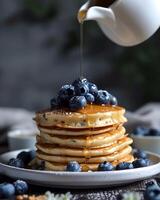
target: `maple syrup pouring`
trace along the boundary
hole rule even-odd
[[[82,21],[80,24],[80,78],[84,77],[83,76],[83,72],[84,58],[84,26]]]

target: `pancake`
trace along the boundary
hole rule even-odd
[[[80,148],[84,148],[95,147],[103,145],[107,145],[107,144],[115,141],[125,135],[125,128],[123,127],[119,127],[119,128],[110,132],[105,133],[96,135],[86,136],[81,136],[77,137],[71,136],[54,136],[41,132],[40,134],[40,138],[45,142],[43,143],[56,144],[67,147]]]
[[[37,149],[46,154],[55,155],[64,156],[68,156],[87,157],[104,156],[109,154],[113,154],[113,153],[118,151],[126,147],[131,144],[132,144],[133,140],[127,137],[125,137],[113,143],[110,146],[102,148],[92,149],[74,149],[62,147],[57,147],[52,145],[46,144],[36,144]]]
[[[37,112],[36,115],[35,120],[37,124],[37,126],[46,126],[44,127],[54,126],[62,128],[75,128],[73,129],[80,128],[93,128],[110,126],[122,123],[124,123],[128,120],[124,117],[125,109],[121,107],[116,106],[112,106],[92,105],[87,105],[85,108],[80,110],[76,112],[71,112],[70,110],[64,109],[50,110],[46,110],[41,112]]]
[[[71,128],[65,128],[61,129],[63,128],[51,127],[44,127],[38,126],[38,127],[40,131],[40,132],[47,133],[51,135],[67,135],[65,136],[69,135],[73,136],[90,135],[95,135],[111,131],[116,129],[120,126],[122,125],[120,124],[116,124],[118,125],[109,126],[101,128],[97,128],[83,129],[79,128],[75,129]]]
[[[53,171],[65,171],[67,163],[71,161],[76,161],[82,166],[82,171],[86,171],[91,170],[96,171],[99,164],[105,161],[110,162],[115,166],[121,162],[132,162],[134,159],[133,155],[131,155],[132,149],[131,145],[133,142],[133,140],[127,136],[126,131],[123,125],[127,120],[124,116],[125,110],[124,108],[116,106],[88,105],[83,109],[81,109],[75,112],[73,112],[68,109],[60,108],[62,109],[49,110],[45,110],[41,112],[37,112],[36,115],[35,120],[40,131],[40,132],[37,136],[37,141],[36,148],[37,146],[36,161],[45,161],[45,169]]]
[[[45,164],[45,170],[50,171],[66,171],[66,165],[64,164],[60,164],[46,161]],[[81,167],[83,172],[86,172],[90,170],[95,171],[97,171],[98,167],[99,164],[95,163],[96,164],[83,164],[82,162]],[[132,162],[134,161],[134,157],[131,155],[127,155],[127,156],[119,160],[113,162],[111,163],[115,166],[122,162]]]
[[[119,152],[115,152],[112,154],[104,156],[100,156],[87,158],[83,157],[78,157],[62,156],[58,156],[46,154],[38,150],[37,153],[37,157],[41,160],[52,162],[61,163],[67,163],[71,161],[76,161],[80,163],[100,163],[106,161],[110,162],[114,162],[115,160],[119,160],[123,158],[132,152],[132,148],[129,146],[128,146],[124,148],[123,149],[118,151]]]

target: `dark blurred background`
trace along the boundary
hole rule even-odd
[[[80,7],[86,1],[82,0],[1,0],[0,3],[0,107],[19,107],[26,108],[30,110],[35,110],[40,109],[49,105],[49,101],[56,93],[58,89],[62,84],[71,82],[79,76],[79,67],[80,63],[79,50],[79,25],[76,18],[77,12]],[[147,102],[154,101],[160,101],[160,68],[159,64],[160,54],[160,32],[158,32],[148,41],[138,46],[130,48],[125,48],[117,46],[107,39],[101,31],[95,22],[87,22],[85,25],[85,46],[84,50],[85,54],[84,74],[87,78],[96,83],[99,87],[107,89],[119,98],[119,103],[132,111]]]

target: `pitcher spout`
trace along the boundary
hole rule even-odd
[[[104,21],[105,21],[106,25],[108,23],[110,26],[114,24],[115,24],[115,16],[111,8],[105,8],[97,6],[89,7],[91,8],[87,9],[87,5],[86,4],[80,9],[79,14],[79,21],[82,22],[82,21],[95,20],[100,23]]]

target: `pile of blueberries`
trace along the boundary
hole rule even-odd
[[[51,107],[52,109],[60,107],[65,107],[70,109],[71,110],[75,111],[84,107],[88,104],[107,105],[117,105],[117,99],[105,90],[99,90],[97,86],[94,83],[88,82],[89,81],[85,78],[80,78],[76,80],[70,85],[66,85],[62,86],[58,93],[58,95],[57,97],[52,99],[51,102]]]
[[[139,126],[140,127],[138,127],[133,130],[133,134],[136,136],[160,136],[160,130],[152,128],[148,128]]]
[[[14,196],[17,195],[22,195],[27,194],[28,190],[28,185],[25,181],[19,180],[18,180],[13,183],[6,183],[8,182],[2,183],[0,185],[0,199],[7,199],[5,198],[9,199]]]
[[[137,159],[131,163],[127,162],[123,162],[119,164],[115,167],[111,164],[112,163],[106,162],[100,163],[98,167],[98,171],[107,171],[120,170],[124,170],[137,168],[146,167],[150,165],[151,164],[150,160],[149,160],[147,155],[144,151],[137,149],[135,150],[134,151],[134,155]],[[74,161],[70,162],[69,162],[67,166],[66,171],[73,172],[79,172],[81,171],[81,167],[78,162]]]

